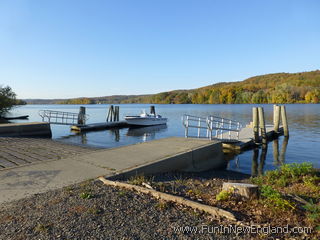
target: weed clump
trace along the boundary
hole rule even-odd
[[[262,201],[264,202],[271,207],[275,207],[277,209],[284,210],[291,209],[295,209],[295,206],[287,200],[283,198],[280,192],[267,185],[263,185],[261,188],[260,192],[261,192]]]
[[[314,169],[312,164],[310,163],[302,163],[300,164],[294,163],[292,164],[286,164],[282,165],[279,169],[271,171],[266,171],[265,175],[252,178],[251,180],[252,182],[261,186],[264,184],[271,185],[273,185],[277,187],[286,187],[292,184],[300,182],[303,182],[302,178],[315,177],[315,169]],[[314,179],[316,181],[317,179],[318,178]]]
[[[226,201],[230,199],[234,191],[232,190],[234,189],[229,189],[227,190],[223,190],[219,192],[216,196],[216,200],[221,201]]]
[[[94,195],[89,192],[83,192],[80,194],[80,198],[85,199],[90,199],[94,197]]]
[[[138,175],[136,176],[130,177],[130,179],[128,181],[129,184],[136,185],[142,185],[144,183],[152,182],[153,179],[150,179],[146,177],[143,175]]]

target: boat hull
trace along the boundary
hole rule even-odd
[[[167,123],[167,118],[152,118],[134,117],[126,117],[125,119],[128,123],[128,124],[132,125],[141,126],[149,126],[158,125],[162,125]]]

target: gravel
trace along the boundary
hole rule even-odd
[[[150,196],[107,186],[98,181],[91,180],[83,183],[74,185],[58,190],[51,191],[13,202],[0,205],[0,239],[8,240],[31,239],[242,239],[238,236],[233,235],[215,235],[206,231],[205,233],[192,233],[189,231],[175,231],[174,227],[197,227],[200,231],[202,226],[219,226],[219,222],[211,219],[211,217],[187,208],[175,204],[160,202]]]

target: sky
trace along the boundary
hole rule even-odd
[[[179,89],[192,89],[220,82],[239,81],[258,75],[281,72],[299,72],[320,69],[320,1],[316,0],[189,0],[73,0],[0,0],[0,86],[10,86],[20,99],[43,98],[47,99],[58,98],[91,97],[124,94],[148,94]]]

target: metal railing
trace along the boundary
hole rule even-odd
[[[203,132],[202,129],[204,129],[206,133],[205,138],[214,139],[219,139],[226,142],[231,142],[239,140],[239,133],[243,125],[238,121],[233,120],[231,119],[223,118],[215,116],[201,117],[189,115],[184,115],[182,119],[185,130],[185,137],[195,137],[199,138],[204,137],[200,134]],[[197,136],[190,136],[190,128],[193,128],[197,130]]]
[[[54,124],[67,125],[84,125],[87,119],[88,119],[88,115],[86,114],[82,114],[66,112],[59,111],[45,110],[41,110],[40,109],[39,114],[42,118],[42,121]]]

